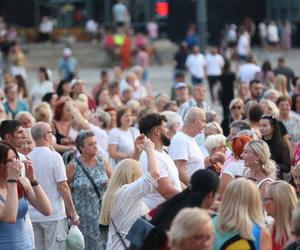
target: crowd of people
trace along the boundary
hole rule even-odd
[[[159,92],[154,96],[148,87],[147,68],[142,63],[125,70],[119,63],[113,66],[111,71],[101,70],[100,81],[88,91],[85,79],[80,78],[79,63],[73,56],[71,48],[65,48],[58,64],[60,80],[55,82],[47,65],[38,68],[36,83],[30,85],[26,83],[26,68],[10,66],[4,75],[4,84],[0,92],[0,249],[67,249],[68,224],[78,226],[84,238],[86,250],[103,249],[124,250],[134,243],[129,236],[136,221],[144,216],[155,229],[155,238],[150,233],[142,243],[151,249],[200,250],[236,249],[289,250],[300,248],[300,206],[298,202],[300,192],[300,80],[286,64],[284,58],[280,56],[276,70],[266,60],[260,68],[252,54],[239,54],[240,64],[236,73],[230,69],[230,61],[213,46],[205,56],[200,51],[198,41],[190,47],[194,27],[188,31],[189,39],[182,43],[174,58],[174,81],[171,94]],[[223,108],[223,115],[219,114],[206,102],[208,92],[213,103],[219,102]]]

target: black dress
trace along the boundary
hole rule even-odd
[[[230,111],[229,110],[229,105],[231,101],[234,97],[234,83],[236,79],[236,77],[234,73],[230,72],[228,73],[224,73],[219,77],[222,88],[221,92],[219,93],[223,109],[223,117],[225,117],[229,116]]]

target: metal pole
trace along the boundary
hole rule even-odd
[[[204,53],[206,48],[206,43],[207,25],[207,4],[206,0],[197,0],[196,13],[196,17],[198,30],[198,34],[200,39],[200,46],[202,53]]]

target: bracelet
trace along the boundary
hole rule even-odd
[[[5,182],[10,183],[17,183],[17,179],[9,179]]]
[[[74,222],[78,221],[80,217],[79,216],[77,213],[74,217],[73,219],[72,217],[72,222]]]
[[[213,162],[210,156],[209,158],[211,163],[214,165],[216,162]]]
[[[31,182],[31,186],[34,187],[40,184],[39,183],[36,179],[35,179]]]

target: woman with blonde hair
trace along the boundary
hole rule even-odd
[[[159,178],[159,171],[156,162],[154,150],[154,144],[142,134],[137,139],[137,144],[141,146],[146,151],[148,160],[148,172],[142,176],[142,172],[140,164],[136,161],[132,159],[125,159],[120,161],[112,176],[102,202],[102,207],[99,222],[103,225],[109,225],[109,230],[107,246],[107,250],[120,250],[127,249],[129,243],[125,238],[134,222],[139,218],[147,213],[148,209],[143,202],[143,197],[147,194],[154,192],[158,186],[157,181]]]
[[[295,190],[291,185],[284,181],[279,180],[270,184],[263,199],[265,209],[269,215],[274,218],[274,222],[272,226],[272,232],[273,250],[281,250],[286,244],[290,238],[292,212],[296,208],[297,204],[297,198]]]
[[[272,244],[270,234],[264,227],[263,213],[261,197],[257,188],[253,182],[244,178],[239,178],[230,182],[224,194],[224,199],[220,206],[218,215],[213,220],[215,231],[215,236],[216,238],[213,249],[217,250],[222,249],[230,249],[230,245],[235,245],[235,249],[249,249],[253,250],[257,249],[264,250],[268,250],[272,249]]]
[[[206,210],[198,208],[185,208],[178,213],[174,219],[171,225],[170,229],[168,233],[169,241],[169,245],[172,250],[211,250],[213,245],[214,239],[214,232],[212,222],[210,216]]]
[[[292,214],[291,231],[292,235],[293,233],[292,243],[288,245],[285,249],[286,250],[299,250],[300,248],[300,203],[298,203],[298,205],[294,210]]]
[[[287,77],[284,75],[280,74],[275,77],[275,81],[274,85],[276,90],[280,92],[280,94],[284,96],[288,96],[287,85]]]
[[[241,156],[244,161],[244,166],[247,168],[244,173],[244,177],[253,180],[256,184],[261,193],[261,196],[264,197],[267,186],[275,180],[277,171],[276,166],[273,161],[270,160],[271,154],[269,148],[266,142],[262,140],[253,140],[248,142],[244,148],[243,152]]]

